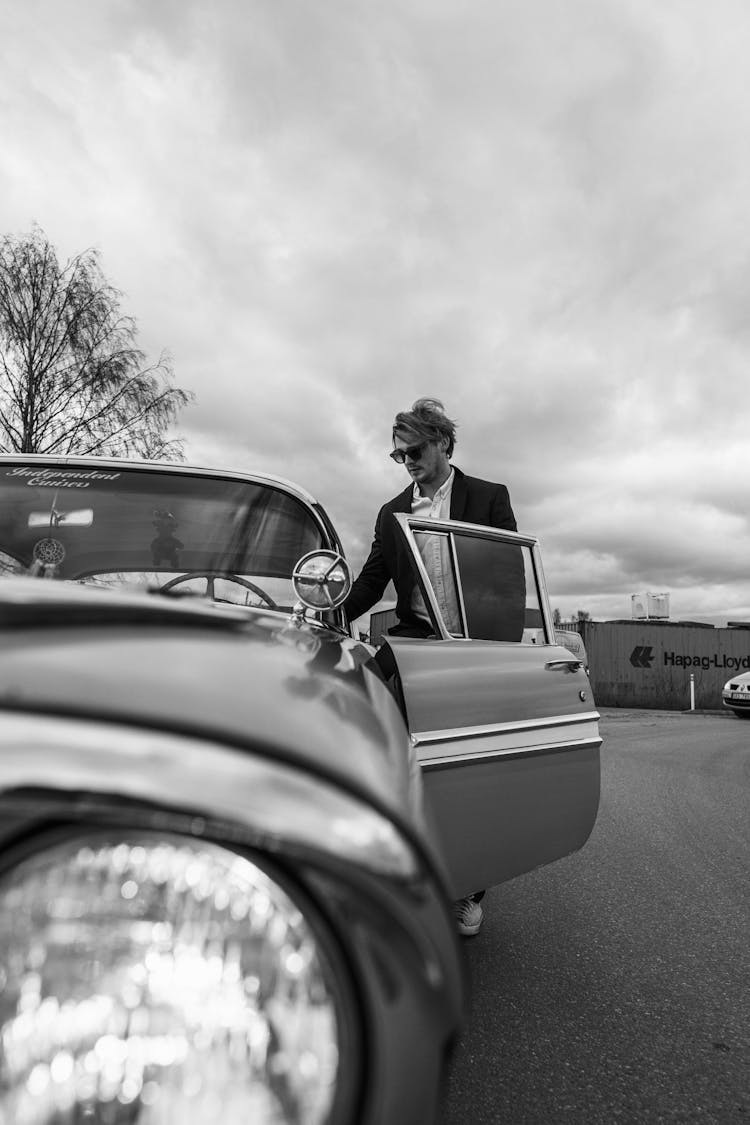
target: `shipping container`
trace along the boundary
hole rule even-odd
[[[721,709],[721,691],[725,682],[738,672],[750,670],[750,631],[734,628],[717,628],[697,622],[665,622],[643,621],[599,622],[584,622],[583,634],[589,661],[589,673],[596,702],[598,706],[630,707],[675,710],[689,710],[691,705],[691,674],[696,709]]]

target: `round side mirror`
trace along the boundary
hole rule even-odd
[[[295,594],[303,605],[312,610],[330,610],[339,607],[349,594],[352,584],[352,575],[350,567],[343,556],[333,551],[321,549],[308,553],[298,561],[293,571],[292,578]]]

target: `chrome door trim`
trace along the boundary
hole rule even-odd
[[[555,638],[554,625],[539,544],[535,539],[532,548],[532,557],[540,606],[544,624],[545,639],[547,644],[555,644]]]
[[[510,747],[481,750],[471,753],[448,754],[420,759],[420,768],[427,772],[453,767],[462,767],[509,757],[520,758],[527,758],[563,752],[571,752],[589,748],[598,749],[602,743],[602,737],[598,736],[555,742],[548,742],[533,746]]]
[[[526,545],[533,548],[538,542],[537,536],[487,525],[449,519],[434,519],[422,516],[414,515],[410,512],[393,512],[394,517],[402,528],[410,527],[414,530],[421,530],[427,532],[442,531],[447,533],[460,532],[467,532],[482,538],[495,539],[520,545]]]
[[[577,714],[547,717],[500,724],[490,724],[416,732],[411,735],[412,745],[417,746],[488,737],[494,735],[504,735],[594,722],[598,722],[600,714],[596,711]]]
[[[456,590],[459,606],[459,612],[463,638],[468,640],[468,622],[463,591],[463,582],[460,571],[456,542],[456,538],[454,534],[450,534],[448,538],[455,579]]]
[[[576,715],[565,715],[501,724],[491,724],[440,731],[426,731],[412,736],[412,742],[416,746],[420,768],[428,770],[494,760],[506,757],[530,757],[562,751],[568,752],[586,748],[598,748],[602,741],[598,729],[599,712],[593,711]]]

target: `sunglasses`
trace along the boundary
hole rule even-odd
[[[399,464],[403,464],[408,458],[413,461],[419,460],[425,447],[430,444],[429,440],[424,442],[410,446],[404,449],[395,449],[388,454],[392,460]]]

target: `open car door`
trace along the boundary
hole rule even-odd
[[[441,843],[454,898],[489,887],[577,850],[587,841],[598,811],[600,775],[598,718],[584,665],[566,649],[556,645],[538,546],[535,537],[477,525],[395,514],[407,544],[435,639],[387,638],[396,663],[408,726],[423,771],[426,805]],[[437,590],[428,576],[425,558],[439,552],[443,579]]]

